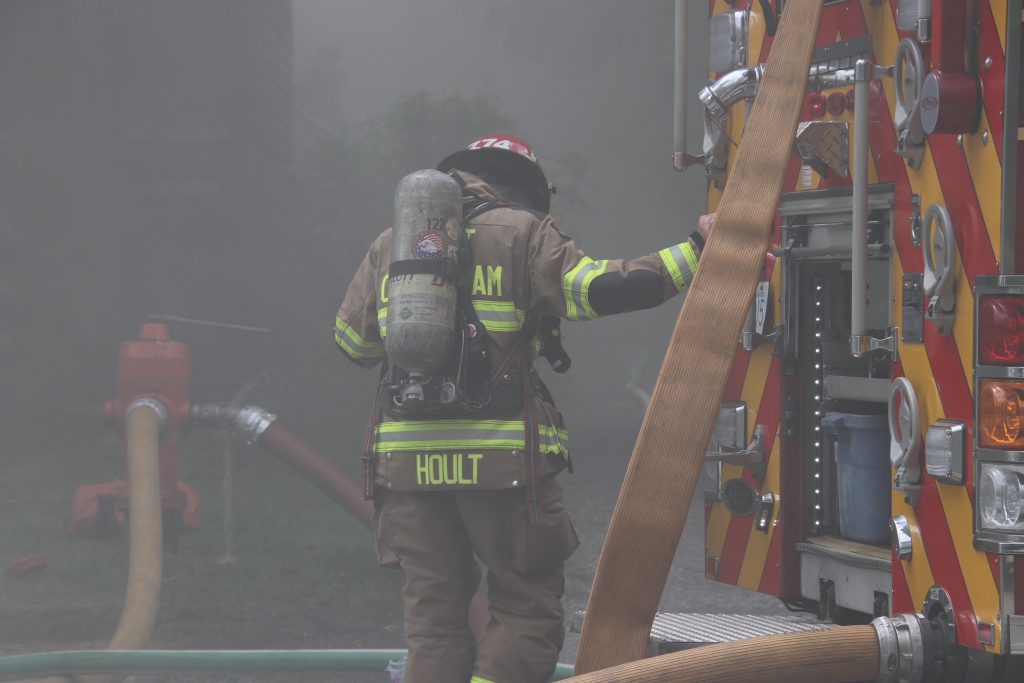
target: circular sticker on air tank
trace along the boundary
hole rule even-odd
[[[443,258],[446,254],[446,244],[443,235],[433,230],[428,230],[419,234],[413,241],[413,256],[418,259],[425,260],[437,260]]]

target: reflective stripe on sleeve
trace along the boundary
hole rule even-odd
[[[563,286],[566,308],[566,317],[571,320],[590,320],[599,317],[590,305],[589,298],[589,287],[594,278],[603,273],[607,266],[607,260],[595,261],[585,255],[577,265],[566,273],[563,277]]]
[[[489,301],[473,299],[472,304],[477,315],[488,332],[516,332],[521,329],[525,318],[525,312],[517,308],[513,301]]]
[[[374,451],[378,453],[435,450],[464,450],[469,449],[492,450],[525,450],[525,423],[520,420],[431,420],[427,421],[398,421],[381,423],[377,428]],[[568,432],[563,428],[556,429],[548,425],[539,425],[539,452],[544,453],[559,453],[568,457]]]
[[[698,261],[697,256],[689,242],[685,242],[662,250],[658,252],[666,268],[670,274],[674,285],[678,292],[682,292],[690,283],[697,268]]]
[[[350,357],[354,359],[376,358],[383,357],[385,352],[383,343],[378,341],[366,341],[358,334],[352,326],[336,317],[335,338],[336,344]]]

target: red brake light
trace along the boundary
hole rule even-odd
[[[832,92],[828,97],[826,103],[827,112],[836,117],[844,113],[845,106],[845,95],[841,92]]]
[[[822,117],[826,110],[826,99],[819,93],[814,93],[809,96],[809,110],[812,117],[817,118]]]
[[[852,112],[855,107],[855,97],[854,90],[850,88],[845,94],[845,106],[846,110]]]
[[[1024,296],[982,296],[979,303],[979,363],[1001,365],[1024,365]]]

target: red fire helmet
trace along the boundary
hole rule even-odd
[[[471,173],[481,168],[492,168],[505,174],[520,187],[528,192],[533,200],[533,208],[546,213],[550,211],[551,194],[556,190],[548,181],[531,147],[523,140],[513,135],[500,134],[478,138],[465,149],[458,151],[444,158],[437,166],[437,170],[447,172],[452,169],[464,170]]]

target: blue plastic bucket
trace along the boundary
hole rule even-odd
[[[891,497],[888,419],[883,415],[860,415],[841,413],[827,413],[822,422],[822,431],[835,437],[835,453],[839,499],[839,528],[841,537],[869,544],[889,543],[889,521],[891,514]]]

